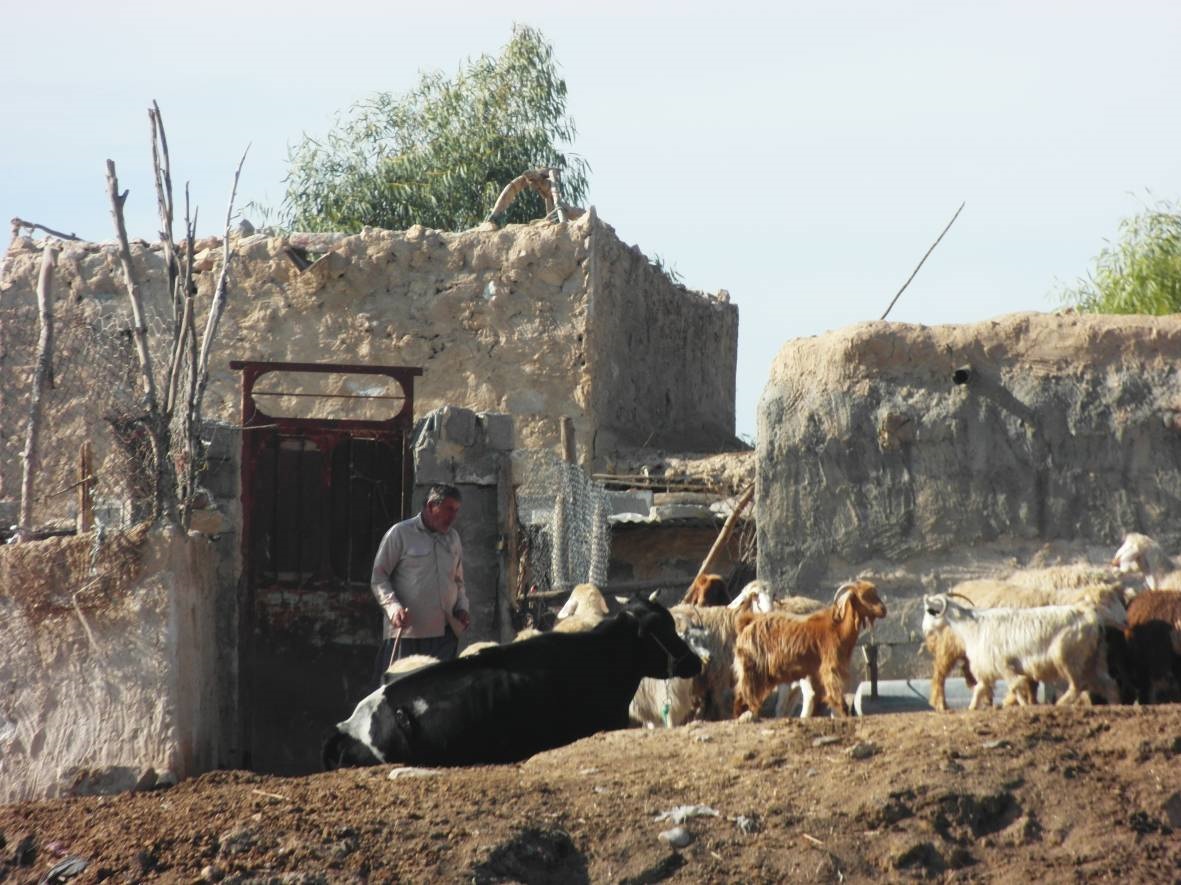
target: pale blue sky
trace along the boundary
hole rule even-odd
[[[114,235],[105,193],[105,159],[115,159],[123,186],[131,189],[127,213],[130,235],[153,239],[156,228],[146,109],[155,98],[163,110],[178,188],[189,179],[204,233],[220,231],[234,165],[249,142],[239,201],[280,202],[288,143],[328,130],[335,112],[376,91],[404,91],[424,68],[453,73],[464,58],[500,50],[516,20],[540,28],[554,46],[580,133],[574,149],[591,163],[590,202],[623,239],[676,269],[691,289],[728,289],[741,312],[736,429],[753,435],[756,407],[773,357],[786,341],[878,317],[962,201],[964,212],[890,314],[891,320],[929,324],[975,322],[1014,310],[1052,310],[1055,285],[1083,275],[1121,220],[1155,198],[1181,199],[1181,4],[1173,2],[1018,2],[544,3],[223,2],[186,4],[64,2],[51,7],[0,0],[0,51],[6,75],[0,94],[0,219],[17,216],[99,241]]]

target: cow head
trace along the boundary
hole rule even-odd
[[[338,726],[331,731],[325,740],[322,749],[322,763],[325,770],[330,771],[342,768],[375,765],[380,764],[382,760],[378,758],[371,748],[353,736],[341,730]]]
[[[647,668],[644,674],[653,678],[692,677],[702,673],[702,661],[677,633],[675,621],[669,611],[658,603],[646,600],[635,600],[624,612],[624,617],[634,621],[637,635],[642,644],[642,661]]]

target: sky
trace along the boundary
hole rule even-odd
[[[1136,1],[846,2],[515,2],[398,3],[211,0],[194,5],[66,0],[51,7],[0,0],[0,51],[6,74],[0,93],[0,218],[18,217],[96,241],[115,235],[106,194],[105,160],[116,161],[130,237],[157,238],[147,109],[155,99],[163,112],[178,195],[188,180],[202,235],[221,232],[234,170],[248,144],[237,204],[279,205],[289,150],[303,135],[322,136],[353,103],[381,91],[401,93],[414,86],[422,70],[453,74],[467,58],[500,52],[517,21],[540,29],[553,46],[578,132],[572,150],[590,163],[589,202],[621,238],[673,269],[692,290],[728,290],[740,313],[735,430],[753,438],[758,402],[776,354],[787,342],[880,317],[962,202],[965,209],[890,311],[890,321],[925,324],[972,323],[1015,311],[1056,309],[1061,288],[1085,276],[1123,220],[1162,200],[1181,200],[1181,3]]]

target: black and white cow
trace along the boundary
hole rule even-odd
[[[379,689],[360,701],[351,717],[337,725],[322,747],[324,768],[397,763],[432,766],[515,762],[601,731],[628,727],[628,707],[642,677],[692,677],[701,672],[701,661],[678,635],[671,614],[663,607],[650,601],[638,601],[586,633],[549,633],[423,668]]]

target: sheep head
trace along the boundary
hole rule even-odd
[[[1135,532],[1127,534],[1109,564],[1121,575],[1138,573],[1142,575],[1149,589],[1156,589],[1156,572],[1165,570],[1167,558],[1159,544],[1149,536]]]

